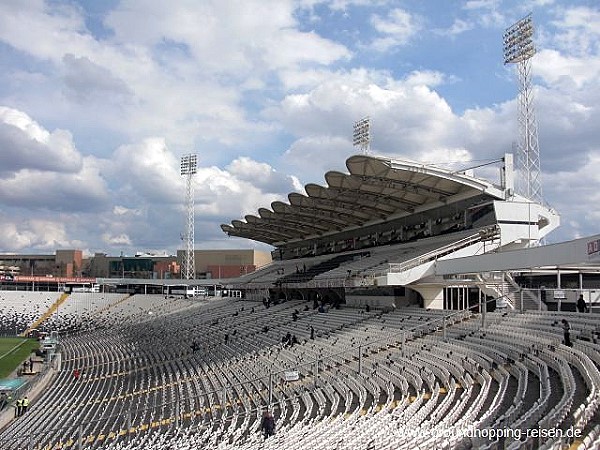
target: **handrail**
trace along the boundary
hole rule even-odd
[[[533,295],[527,290],[523,290],[512,276],[510,272],[504,273],[504,277],[511,286],[515,289],[523,292],[523,295],[527,295],[527,297],[537,305],[540,310],[547,310],[548,308],[546,304],[539,298]]]
[[[497,231],[494,226],[494,230],[482,230],[470,236],[438,248],[434,250],[401,263],[389,263],[390,268],[389,272],[394,273],[405,271],[418,266],[426,262],[438,259],[438,257],[448,254],[466,247],[474,243],[480,242],[484,240],[488,240],[497,236]],[[485,231],[493,232],[493,234],[486,235]]]

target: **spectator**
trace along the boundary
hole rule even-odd
[[[572,347],[572,344],[570,340],[570,330],[571,328],[569,323],[566,319],[562,319],[562,323],[564,335],[564,345],[569,346],[567,347]]]
[[[274,435],[275,431],[275,420],[272,414],[268,411],[264,411],[263,414],[261,424],[261,429],[266,440],[269,437]]]
[[[22,399],[17,399],[17,401],[15,403],[15,418],[20,417],[22,412]]]
[[[29,400],[27,396],[26,396],[22,399],[22,403],[21,414],[19,415],[24,415],[26,412],[28,408],[29,404]]]
[[[588,308],[583,296],[581,293],[577,301],[577,310],[582,313],[584,312],[588,312]]]

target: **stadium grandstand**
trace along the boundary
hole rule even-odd
[[[272,245],[273,261],[253,272],[228,280],[151,280],[95,279],[102,292],[72,292],[0,291],[3,334],[53,333],[56,346],[41,354],[37,372],[26,376],[24,384],[11,391],[12,402],[28,393],[32,405],[17,419],[13,407],[4,408],[0,417],[0,448],[5,449],[282,449],[384,449],[483,448],[591,449],[600,447],[600,316],[596,298],[600,235],[543,247],[536,244],[559,225],[559,216],[550,208],[515,194],[512,154],[502,158],[498,184],[478,178],[469,170],[457,172],[421,164],[360,154],[347,159],[348,172],[327,172],[326,186],[306,185],[306,194],[290,193],[289,203],[279,202],[221,227],[225,233]],[[223,283],[209,295],[174,295],[173,287],[204,288]],[[275,434],[265,439],[260,431],[265,410],[275,415]],[[138,287],[109,293],[109,288],[126,283]],[[580,294],[586,300],[578,313],[574,307]]]
[[[248,299],[269,296],[311,299],[386,307],[416,302],[427,308],[461,308],[479,301],[478,296],[501,296],[507,280],[498,283],[496,273],[481,274],[469,286],[478,289],[477,293],[464,289],[467,283],[436,275],[437,262],[462,257],[527,248],[533,246],[559,225],[559,216],[550,208],[515,194],[513,156],[507,153],[501,161],[500,181],[495,184],[473,176],[472,170],[451,171],[424,164],[366,155],[354,155],[345,162],[349,173],[332,171],[325,174],[326,186],[311,184],[305,186],[306,195],[291,192],[288,197],[289,204],[277,201],[271,204],[271,209],[261,208],[257,213],[221,226],[225,233],[274,245],[273,264],[238,280],[233,286],[246,291]]]

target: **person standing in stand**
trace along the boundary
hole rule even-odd
[[[27,396],[26,396],[22,399],[22,403],[21,414],[19,415],[24,415],[27,411],[29,404],[29,400]]]
[[[562,319],[562,323],[564,336],[564,345],[569,346],[567,347],[572,347],[572,344],[570,340],[570,330],[571,328],[569,323],[566,319]]]
[[[22,408],[22,399],[19,398],[15,403],[15,418],[19,417],[21,416]]]
[[[263,432],[264,438],[265,440],[269,437],[274,435],[275,431],[275,420],[271,412],[267,411],[264,411],[261,423],[261,429]]]

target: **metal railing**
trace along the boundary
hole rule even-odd
[[[495,227],[492,229],[486,230],[482,230],[477,233],[441,247],[401,263],[390,263],[388,272],[395,273],[406,271],[419,266],[427,262],[435,261],[435,260],[476,243],[494,239],[498,236],[498,232]]]

